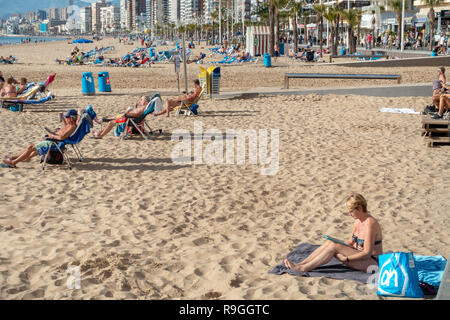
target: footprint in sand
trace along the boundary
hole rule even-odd
[[[240,276],[236,275],[236,277],[230,281],[230,286],[236,288],[240,287],[240,286],[243,282],[243,280],[238,277]]]
[[[205,298],[210,299],[215,299],[219,298],[222,294],[219,292],[209,291],[211,292],[206,293],[204,296]]]

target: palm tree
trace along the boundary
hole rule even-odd
[[[354,27],[358,25],[358,23],[357,10],[353,9],[349,9],[348,11],[343,11],[342,15],[344,19],[347,23],[347,29],[348,35],[347,33],[348,38],[349,48],[349,53],[351,54],[355,52],[355,38],[353,32]]]
[[[268,1],[269,17],[269,54],[272,56],[274,56],[275,32],[275,17],[274,19],[275,13],[275,1],[277,0],[267,0]]]
[[[297,2],[294,0],[290,0],[291,13],[292,13],[294,28],[293,32],[294,42],[294,54],[297,53],[298,49],[298,26],[297,17],[300,12],[301,12],[303,4],[301,1]]]
[[[306,36],[307,36],[307,22],[309,15],[310,17],[310,12],[308,11],[303,11],[302,14],[302,20],[304,27],[305,43],[307,43],[307,39],[308,40]]]
[[[402,34],[401,33],[403,21],[402,20],[402,12],[403,0],[391,0],[390,5],[392,9],[396,14],[396,18],[398,25],[398,30],[397,34],[400,36],[398,38],[400,42],[401,40],[404,35]],[[408,9],[408,4],[405,0],[405,10]]]
[[[430,50],[432,50],[434,42],[433,37],[434,39],[434,30],[436,22],[435,21],[435,15],[434,6],[439,4],[442,2],[439,0],[424,0],[426,6],[431,8],[430,9],[428,15],[430,22]]]
[[[319,20],[320,22],[319,29],[320,47],[320,55],[321,59],[323,55],[322,51],[323,47],[323,36],[322,38],[323,32],[323,16],[326,11],[327,11],[327,7],[323,4],[319,4],[314,6],[314,10],[318,15]]]
[[[275,42],[278,49],[280,46],[279,42],[280,40],[280,22],[279,24],[280,16],[280,9],[283,9],[288,4],[289,0],[273,0],[275,12],[274,11],[274,16],[275,36]]]
[[[215,40],[214,27],[214,23],[218,16],[218,14],[217,10],[213,12],[211,12],[210,16],[211,14],[212,26],[212,45],[215,45]]]
[[[339,18],[339,13],[336,7],[328,7],[328,9],[323,15],[324,18],[330,22],[331,26],[331,54],[333,55],[337,55],[337,41],[336,43],[337,37],[337,30]]]

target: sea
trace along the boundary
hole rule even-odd
[[[39,42],[62,41],[68,39],[65,37],[53,37],[33,36],[0,36],[0,43],[1,45],[14,44],[19,44],[23,41],[30,38],[32,43]]]

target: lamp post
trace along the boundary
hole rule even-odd
[[[401,50],[403,53],[404,49],[404,23],[405,5],[405,0],[403,0],[402,3],[402,13],[401,28],[401,32],[400,34],[401,38]]]
[[[222,44],[222,30],[221,23],[222,19],[221,10],[221,0],[219,2],[219,43]]]

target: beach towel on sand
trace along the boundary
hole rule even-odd
[[[351,269],[335,258],[333,258],[330,262],[323,266],[319,267],[312,271],[305,273],[295,271],[286,267],[283,262],[279,265],[275,266],[269,273],[280,275],[286,273],[293,275],[308,277],[326,277],[334,279],[347,280],[352,280],[367,283],[371,274]],[[295,263],[297,263],[303,260],[319,247],[319,245],[315,245],[304,243],[302,243],[285,257]]]
[[[393,113],[404,114],[420,114],[420,112],[416,112],[415,110],[408,108],[390,108],[382,107],[384,108],[380,108],[379,112]]]

